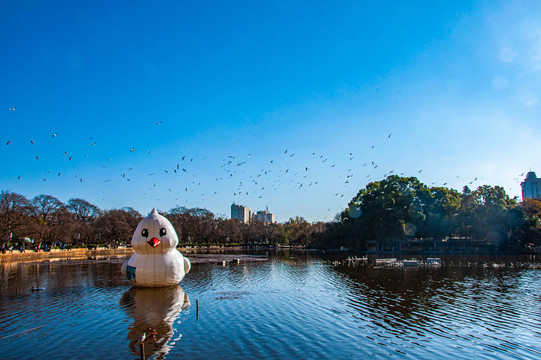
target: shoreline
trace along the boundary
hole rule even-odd
[[[76,260],[100,257],[117,256],[131,256],[134,252],[133,247],[121,247],[114,249],[99,248],[90,250],[85,248],[80,248],[69,250],[53,249],[49,252],[37,252],[32,250],[28,250],[24,252],[17,250],[13,250],[12,252],[0,253],[0,264],[19,262],[27,262],[69,260]],[[177,249],[184,254],[201,254],[219,252],[225,248],[219,247],[205,247],[184,247]],[[239,251],[243,248],[240,247],[228,247],[227,250]]]
[[[67,250],[54,249],[49,252],[37,252],[29,250],[30,251],[21,252],[17,250],[0,254],[0,264],[14,262],[28,262],[52,260],[86,259],[90,257],[105,256],[117,256],[130,255],[134,253],[133,248],[102,249],[90,250],[83,248]]]

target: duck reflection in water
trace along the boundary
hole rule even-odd
[[[138,288],[134,287],[130,289],[122,296],[121,303],[135,322],[130,326],[127,338],[130,342],[129,346],[133,355],[140,356],[140,347],[142,336],[144,335],[143,345],[146,358],[158,353],[157,359],[163,359],[170,349],[173,344],[167,344],[174,334],[173,327],[173,323],[181,311],[187,309],[190,305],[189,299],[187,295],[180,286],[176,286],[157,288]],[[179,333],[176,338],[180,337]]]

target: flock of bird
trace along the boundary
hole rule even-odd
[[[177,203],[189,192],[200,193],[201,199],[224,192],[236,203],[275,196],[271,192],[279,192],[287,187],[288,190],[301,191],[308,189],[316,189],[318,195],[325,194],[338,198],[343,206],[362,188],[369,182],[384,178],[390,175],[412,176],[403,172],[398,173],[393,169],[383,171],[384,165],[375,161],[376,144],[371,144],[355,151],[350,151],[340,156],[329,156],[311,151],[294,152],[284,148],[281,153],[269,154],[260,154],[250,153],[225,155],[220,162],[208,160],[208,156],[180,154],[176,162],[157,170],[145,172],[130,166],[115,175],[109,171],[101,181],[108,183],[119,181],[131,182],[144,176],[154,179],[141,195],[150,196],[154,193],[162,197],[165,190],[168,198],[174,198]],[[63,169],[47,170],[47,175],[42,178],[44,182],[53,176],[60,177],[65,173]],[[73,162],[75,156],[65,151],[60,154],[69,162]],[[92,149],[101,145],[91,136],[87,141]],[[77,182],[84,183],[82,171],[72,174]],[[53,132],[48,134],[53,141],[62,136],[62,132]],[[469,185],[476,183],[479,177],[470,180],[457,178]],[[179,176],[174,181],[160,181],[165,176]],[[126,149],[126,153],[138,153],[135,146]],[[214,174],[213,179],[216,185],[209,184],[209,173]],[[7,139],[6,146],[13,146],[12,140],[20,141],[20,139]],[[27,143],[32,146],[36,143],[35,139],[26,139]],[[392,133],[388,133],[386,141],[391,141]],[[162,125],[162,121],[153,123],[155,127]],[[152,149],[147,149],[146,155],[151,156]],[[34,158],[39,161],[41,157],[37,153]],[[9,111],[16,111],[16,107],[10,107]],[[18,180],[22,180],[22,175],[16,175]],[[328,178],[333,178],[334,182],[329,183]],[[101,165],[106,170],[109,165]],[[417,173],[422,174],[423,170],[419,169]],[[448,185],[446,181],[439,186]],[[96,181],[94,175],[91,181]],[[340,182],[342,186],[336,187]],[[83,157],[88,158],[88,154]]]

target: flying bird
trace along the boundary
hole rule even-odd
[[[10,107],[9,110],[14,111],[16,110],[16,107]]]
[[[57,132],[53,133],[52,137],[53,139],[56,135],[57,137],[57,133],[55,133]]]

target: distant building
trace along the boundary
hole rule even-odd
[[[244,223],[248,223],[251,219],[252,215],[252,211],[247,207],[243,205],[238,205],[233,203],[231,206],[231,219],[236,219]]]
[[[541,198],[541,179],[537,178],[535,172],[531,171],[527,173],[525,180],[521,183],[522,191],[522,196],[523,202],[527,198],[535,199],[540,200]]]
[[[274,223],[274,214],[271,213],[267,211],[259,211],[253,215],[253,219],[267,223]]]

